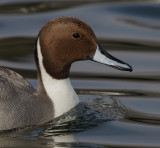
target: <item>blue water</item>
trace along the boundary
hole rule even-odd
[[[89,147],[93,148],[114,147],[160,147],[160,68],[160,2],[155,0],[145,1],[134,1],[130,0],[123,2],[121,0],[113,1],[58,1],[48,1],[38,0],[34,1],[26,0],[0,0],[0,65],[14,70],[24,76],[35,88],[37,87],[36,68],[34,61],[33,51],[34,47],[35,39],[40,29],[48,20],[61,16],[72,16],[80,18],[89,24],[93,29],[100,43],[113,55],[132,65],[134,70],[132,73],[119,71],[103,65],[89,61],[78,62],[73,64],[71,70],[71,82],[79,96],[81,103],[80,109],[82,112],[78,113],[74,110],[60,119],[42,127],[28,128],[2,133],[0,135],[0,147]]]

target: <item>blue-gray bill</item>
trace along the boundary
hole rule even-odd
[[[125,71],[130,71],[130,72],[132,71],[132,67],[128,64],[114,57],[107,52],[106,49],[104,49],[101,45],[97,44],[97,47],[95,52],[93,56],[92,54],[91,58],[90,56],[91,60],[92,60],[99,63],[105,64],[114,68]]]

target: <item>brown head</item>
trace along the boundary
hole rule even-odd
[[[46,24],[43,27],[40,31],[38,38],[39,42],[39,45],[41,49],[41,53],[43,58],[43,64],[48,74],[57,79],[63,79],[68,77],[71,64],[76,61],[81,60],[88,60],[86,59],[94,60],[98,62],[112,66],[122,70],[126,70],[131,71],[131,67],[127,64],[115,58],[106,52],[106,50],[100,46],[97,42],[96,36],[92,30],[87,24],[80,20],[76,18],[70,17],[60,17],[50,21]],[[110,59],[109,63],[106,62],[104,58],[108,58]],[[98,50],[100,55],[99,54],[96,58],[97,49]],[[113,59],[113,64],[110,63]]]

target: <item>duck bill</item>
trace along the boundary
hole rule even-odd
[[[107,52],[106,49],[104,49],[101,45],[97,44],[97,47],[95,52],[94,55],[91,56],[91,58],[93,61],[107,65],[120,70],[126,71],[130,71],[130,72],[132,71],[132,67],[128,64],[114,57]]]

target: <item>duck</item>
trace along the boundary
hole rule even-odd
[[[128,64],[116,58],[107,52],[105,48],[101,46],[96,37],[93,31],[89,25],[78,18],[64,16],[66,17],[58,17],[51,20],[42,27],[37,37],[34,53],[35,61],[37,68],[38,85],[37,90],[33,88],[33,86],[19,74],[9,69],[0,67],[0,131],[31,126],[35,126],[42,125],[55,119],[74,108],[79,104],[79,99],[75,91],[72,86],[69,77],[70,69],[72,63],[78,61],[89,60],[93,61],[110,66],[117,69],[125,71],[132,71],[132,67]]]

